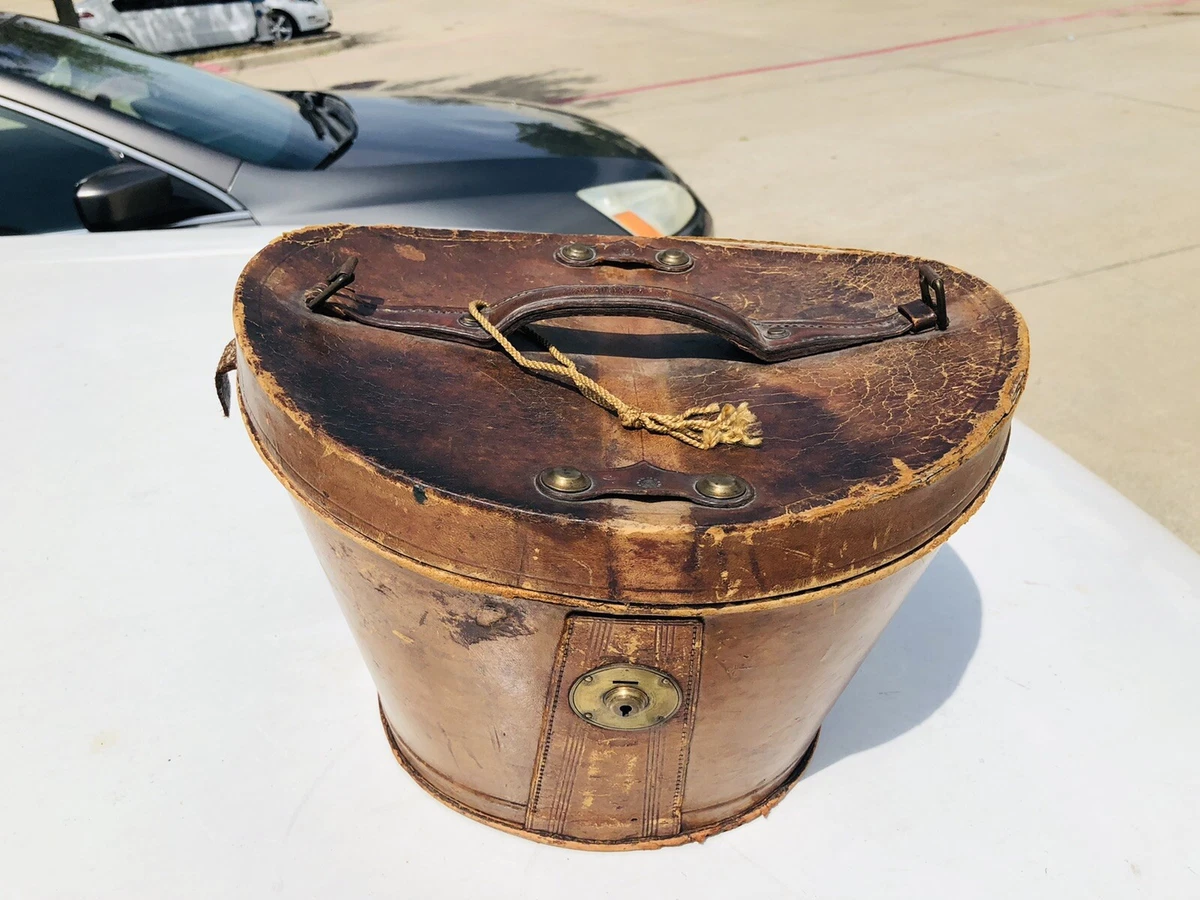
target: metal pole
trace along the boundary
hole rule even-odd
[[[73,4],[72,0],[54,0],[54,5],[58,20],[62,24],[74,27],[79,27],[79,19]]]

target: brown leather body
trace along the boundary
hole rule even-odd
[[[950,325],[932,329],[933,316],[897,312],[920,299],[916,260],[888,254],[713,240],[584,238],[386,228],[322,227],[285,235],[247,265],[236,299],[238,385],[245,419],[264,459],[293,494],[378,688],[388,734],[402,764],[440,798],[491,824],[550,841],[590,847],[647,847],[698,839],[737,824],[778,800],[803,768],[820,723],[938,546],[981,502],[1002,460],[1011,416],[1027,372],[1028,344],[1021,317],[991,287],[966,274],[941,266]],[[466,319],[470,301],[483,301],[510,338],[531,325],[605,388],[644,409],[672,412],[716,402],[747,402],[763,424],[764,444],[699,450],[665,436],[631,430],[569,386],[521,369]],[[630,731],[602,729],[573,709],[569,695],[580,679],[615,663],[641,666],[677,686],[679,708],[657,725]],[[732,505],[707,504],[690,486],[705,473],[733,474],[749,489]],[[592,488],[574,498],[545,489],[538,474],[553,466],[571,466],[590,476]],[[665,271],[654,254],[667,247],[687,250],[687,270]],[[569,242],[587,241],[596,258],[577,266],[560,255]],[[328,283],[351,255],[361,260],[352,286]],[[329,302],[306,305],[324,284]]]

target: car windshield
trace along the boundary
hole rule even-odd
[[[33,81],[95,103],[155,127],[251,163],[286,169],[312,169],[324,164],[344,140],[345,129],[323,127],[313,114],[311,102],[246,86],[151,53],[38,20],[19,18],[0,24],[0,73]]]

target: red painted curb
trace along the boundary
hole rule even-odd
[[[1194,0],[1159,0],[1153,2],[1096,10],[1064,16],[1035,20],[901,44],[811,59],[719,73],[612,90],[551,101],[555,105],[584,102],[715,81],[879,56],[1006,33],[1016,32],[1095,18],[1120,15],[1185,5]]]

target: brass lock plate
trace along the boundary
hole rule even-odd
[[[665,673],[644,666],[617,664],[594,669],[579,677],[572,686],[569,697],[571,708],[581,718],[599,727],[614,730],[638,730],[652,727],[668,720],[678,711],[682,701],[682,692],[676,681]]]

